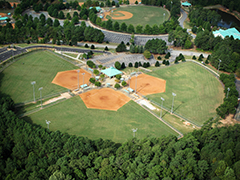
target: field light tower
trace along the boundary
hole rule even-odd
[[[137,75],[138,77],[137,73],[135,76],[136,76],[135,88],[135,92],[137,95]]]
[[[51,122],[52,121],[47,121],[46,119],[46,123],[49,130],[49,125]]]
[[[80,70],[77,70],[78,76],[78,91],[79,89],[79,74]]]
[[[36,102],[35,95],[34,83],[35,85],[36,83],[36,81],[32,81],[31,83],[33,86],[33,94],[34,102]]]
[[[132,129],[133,133],[133,137],[135,137],[135,133],[137,132],[138,128],[134,129]]]
[[[171,111],[171,115],[173,112],[173,108],[174,102],[174,98],[176,95],[176,94],[172,92],[173,98]]]
[[[228,96],[229,94],[230,88],[228,86],[227,91],[227,97],[226,97],[228,100]]]
[[[42,95],[41,90],[44,88],[42,87],[39,88],[40,93],[41,105],[41,109],[43,107],[42,104]]]
[[[217,72],[219,75],[219,71],[221,60],[219,59],[218,72]]]
[[[165,99],[161,97],[162,103],[161,107],[161,111],[160,118],[162,118],[162,112],[163,106],[163,102]]]
[[[84,77],[85,73],[82,73],[83,77],[83,85],[84,83]]]

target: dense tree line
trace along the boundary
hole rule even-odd
[[[15,28],[13,29],[11,24],[7,23],[4,27],[0,26],[0,44],[13,43],[30,42],[39,43],[37,42],[45,43],[49,42],[51,38],[54,45],[56,43],[60,45],[61,43],[65,44],[76,45],[78,41],[82,41],[99,42],[99,43],[103,42],[104,34],[100,30],[90,27],[86,27],[84,20],[81,24],[81,26],[76,26],[74,25],[76,22],[72,20],[71,23],[69,20],[65,20],[63,26],[60,26],[59,20],[55,19],[53,23],[52,18],[44,19],[46,18],[42,13],[39,19],[35,18],[33,19],[31,15],[29,16],[26,14],[20,18],[22,19],[17,20],[15,24]]]
[[[239,13],[240,11],[240,5],[238,0],[207,0],[209,1],[201,0],[189,0],[190,3],[192,3],[192,5],[197,5],[204,6],[215,5],[220,4],[230,9],[230,11],[237,10]]]
[[[180,1],[176,0],[142,0],[142,4],[149,5],[158,6],[162,6],[166,5],[165,6],[170,12],[172,18],[177,19],[177,18],[180,14],[180,8],[181,6]]]
[[[7,9],[11,9],[12,8],[10,3],[9,2],[5,0],[1,0],[0,3],[0,8],[3,9],[1,8]]]
[[[166,46],[166,42],[164,40],[160,39],[156,38],[158,39],[154,39],[148,40],[146,44],[145,45],[144,49],[150,51],[151,53],[164,54],[165,54],[168,47]]]
[[[179,140],[173,136],[155,138],[151,137],[140,139],[133,138],[122,144],[115,143],[109,140],[93,140],[83,137],[77,137],[73,135],[64,134],[58,131],[52,132],[40,126],[29,123],[22,119],[19,119],[14,113],[14,104],[10,97],[1,94],[0,99],[0,114],[1,118],[0,125],[0,176],[4,179],[90,179],[240,179],[240,174],[239,170],[240,166],[240,125],[218,128],[212,128],[212,124],[210,120],[205,124],[201,130],[196,130],[192,133],[189,133]]]
[[[211,10],[207,9],[203,9],[203,7],[198,7],[196,8],[190,8],[190,11],[188,15],[189,18],[191,23],[191,26],[195,26],[199,27],[200,26],[204,28],[205,29],[211,30],[211,26],[217,26],[217,23],[220,21],[221,17],[216,11]]]
[[[220,80],[222,81],[225,86],[225,91],[224,89],[225,95],[225,96],[223,104],[220,105],[216,110],[218,114],[219,115],[223,118],[225,118],[226,115],[231,114],[235,114],[237,105],[238,105],[238,92],[236,89],[235,81],[236,81],[234,74],[232,73],[229,75],[222,73],[220,76]]]

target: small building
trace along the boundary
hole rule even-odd
[[[0,22],[7,22],[5,21],[10,18],[6,17],[0,17]]]
[[[226,30],[219,29],[221,30],[219,30],[213,31],[213,34],[215,37],[219,36],[223,38],[221,39],[223,39],[228,36],[231,37],[232,35],[234,39],[239,39],[240,41],[240,32],[235,28],[230,28]]]
[[[99,6],[97,6],[95,7],[97,11],[98,12],[99,12],[103,9]],[[89,9],[92,9],[93,7],[89,7]]]
[[[191,3],[190,3],[186,1],[186,2],[181,3],[181,5],[187,7],[191,6]]]
[[[109,77],[113,77],[119,74],[122,74],[122,72],[113,67],[110,67],[110,68],[102,70],[100,71],[105,74]]]

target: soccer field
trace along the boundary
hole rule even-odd
[[[15,103],[19,103],[33,100],[33,87],[31,84],[32,81],[36,81],[35,88],[35,92],[36,98],[40,98],[40,93],[38,89],[43,86],[42,92],[42,96],[45,96],[54,93],[63,91],[67,89],[57,85],[51,83],[54,77],[56,76],[57,72],[61,71],[77,69],[77,67],[62,59],[50,52],[46,51],[35,51],[37,52],[32,52],[26,55],[22,56],[20,60],[17,61],[4,70],[1,74],[0,84],[1,82],[0,91],[10,95]]]
[[[118,21],[120,24],[124,22],[128,25],[131,24],[135,27],[138,25],[142,25],[144,30],[144,28],[147,24],[151,26],[152,26],[155,24],[159,26],[161,24],[166,20],[168,20],[169,16],[169,15],[168,11],[160,7],[148,6],[130,6],[126,7],[122,7],[115,9],[113,14],[117,14],[119,10],[120,11],[125,11],[129,12],[133,14],[133,17],[129,19],[121,20],[113,20],[113,22]],[[165,17],[164,15],[165,13]]]
[[[133,138],[132,128],[138,128],[136,135],[137,138],[142,138],[148,135],[155,137],[159,137],[163,135],[173,135],[178,136],[178,134],[174,131],[168,127],[144,109],[133,101],[131,101],[126,104],[117,111],[102,110],[94,109],[88,109],[83,102],[79,96],[77,96],[60,103],[42,110],[36,113],[29,115],[33,122],[42,126],[46,127],[45,120],[51,121],[50,130],[54,131],[59,130],[64,133],[74,134],[74,135],[87,137],[91,139],[96,139],[101,138],[106,139],[110,139],[116,142],[124,142],[128,139]]]
[[[173,100],[172,91],[177,95],[174,99],[174,111],[180,114],[196,123],[196,124],[201,125],[211,117],[214,117],[216,114],[216,109],[223,101],[224,95],[223,90],[224,90],[220,82],[209,72],[203,68],[191,62],[185,62],[187,63],[182,63],[172,66],[165,68],[160,69],[147,74],[166,80],[166,92],[159,94],[157,94],[146,96],[160,104],[162,103],[161,98],[162,96],[165,100],[162,104],[170,109],[172,105],[172,98]]]

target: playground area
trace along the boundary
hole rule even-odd
[[[53,79],[52,83],[66,88],[69,89],[73,90],[78,88],[78,74],[77,70],[72,70],[68,71],[58,72],[54,79]],[[90,83],[89,82],[89,80],[91,76],[91,74],[83,69],[78,69],[80,70],[79,75],[79,86]],[[82,74],[85,73],[84,75]]]
[[[165,92],[166,86],[166,81],[162,79],[158,78],[145,74],[141,74],[136,77],[137,76],[132,76],[128,83],[133,90],[135,90],[136,87],[137,94],[138,93],[142,95],[147,95],[152,94],[161,93]]]
[[[87,108],[99,109],[110,110],[116,111],[132,99],[126,96],[122,93],[118,91],[116,91],[110,88],[103,88],[101,89],[96,89],[80,94],[80,96],[85,104]]]

